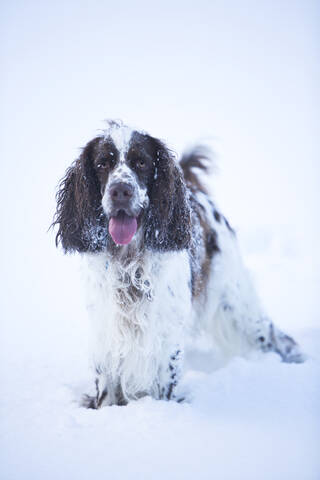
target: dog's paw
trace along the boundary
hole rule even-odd
[[[96,396],[91,396],[87,394],[84,394],[82,397],[81,402],[81,406],[88,409],[97,409],[99,408]]]

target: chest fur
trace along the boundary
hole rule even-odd
[[[126,265],[111,261],[103,254],[88,255],[87,261],[88,265],[87,291],[88,295],[88,307],[93,329],[104,344],[104,351],[111,351],[117,346],[121,356],[130,346],[141,349],[145,352],[155,348],[154,344],[167,341],[171,343],[170,337],[176,337],[177,331],[185,326],[190,315],[191,303],[190,280],[190,270],[187,251],[161,254],[151,253]]]

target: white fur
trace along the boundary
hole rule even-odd
[[[205,208],[207,217],[212,227],[216,231],[220,252],[215,255],[212,260],[209,280],[207,290],[204,297],[198,299],[194,306],[194,314],[197,318],[195,322],[200,323],[200,327],[209,334],[215,345],[226,356],[245,353],[253,347],[257,347],[259,337],[269,338],[270,321],[263,311],[257,294],[250,277],[249,273],[243,264],[235,234],[228,227],[223,216],[217,222],[212,214],[212,207],[208,202],[207,196],[198,191],[197,199]]]
[[[212,205],[205,194],[198,192],[197,199],[204,208],[209,223],[217,235],[219,250],[212,260],[207,288],[203,296],[194,301],[192,314],[194,331],[203,330],[207,339],[211,339],[215,349],[226,358],[236,355],[243,355],[253,350],[275,351],[287,362],[303,362],[305,357],[293,339],[274,326],[269,317],[265,314],[250,275],[242,261],[236,237],[223,216],[217,221],[212,213]]]
[[[108,182],[102,199],[102,207],[108,216],[112,208],[112,200],[110,194],[110,187],[116,182],[122,182],[131,185],[133,188],[133,197],[130,205],[133,214],[138,214],[142,208],[148,208],[149,200],[147,194],[147,190],[145,186],[140,184],[134,171],[125,164],[119,163],[117,167],[108,178]]]
[[[100,388],[108,387],[108,404],[115,402],[113,389],[120,382],[125,398],[132,399],[143,392],[159,399],[159,386],[168,383],[168,365],[170,356],[179,348],[183,348],[186,337],[193,328],[205,330],[217,346],[228,354],[243,353],[254,346],[260,335],[269,336],[270,322],[263,314],[249,277],[242,264],[234,236],[223,220],[219,223],[212,219],[222,251],[213,258],[210,277],[206,293],[191,303],[190,282],[190,265],[187,251],[167,253],[148,252],[142,257],[138,257],[126,267],[119,261],[108,257],[106,253],[92,254],[84,254],[87,261],[89,311],[92,324],[92,337],[91,342],[93,367],[102,371]],[[142,294],[138,301],[132,301],[129,292],[130,285],[135,285]],[[141,239],[135,238],[129,246],[123,247],[123,259],[127,256],[129,247],[134,251]],[[136,271],[140,269],[140,277],[136,279]],[[205,195],[200,201],[205,207]]]
[[[126,265],[125,260],[130,253],[138,251],[142,234],[140,230],[128,246],[120,247],[122,254],[115,259],[104,253],[83,255],[87,261],[88,285],[88,307],[92,324],[92,365],[99,373],[100,391],[107,387],[108,393],[105,404],[116,403],[116,388],[120,384],[126,401],[147,393],[155,398],[161,398],[161,387],[170,384],[168,367],[171,355],[183,347],[188,333],[201,330],[225,356],[247,353],[250,349],[263,349],[261,338],[273,343],[272,348],[289,361],[303,361],[303,357],[294,341],[275,328],[263,311],[249,275],[241,260],[235,236],[222,216],[219,223],[212,215],[212,208],[205,195],[198,193],[198,199],[205,209],[214,229],[217,233],[220,252],[213,257],[207,288],[192,304],[190,286],[190,260],[187,251],[165,253],[145,252]],[[133,299],[129,292],[133,284],[140,293],[140,298]]]
[[[115,124],[105,131],[105,136],[112,139],[119,153],[119,163],[108,179],[108,181],[102,200],[102,207],[108,216],[112,208],[112,201],[110,195],[110,188],[114,183],[119,182],[125,183],[131,185],[133,188],[133,197],[130,205],[133,214],[138,214],[140,210],[148,207],[149,201],[146,186],[140,184],[136,174],[125,162],[125,156],[128,151],[133,131],[128,127]]]
[[[179,348],[179,344],[184,342],[183,338],[191,311],[190,274],[188,256],[186,250],[178,253],[148,253],[125,267],[119,262],[107,257],[106,253],[94,254],[85,254],[88,265],[88,290],[89,310],[92,323],[92,356],[94,368],[101,369],[105,383],[108,387],[108,404],[113,402],[112,384],[115,389],[119,381],[126,399],[135,398],[138,394],[147,393],[159,399],[159,386],[168,383],[168,367],[170,356]],[[133,283],[142,293],[140,300],[132,302],[128,290]],[[140,273],[139,278],[135,277],[138,269]]]
[[[131,128],[120,123],[112,123],[109,128],[105,132],[105,137],[110,137],[112,140],[119,153],[120,162],[125,162],[125,155],[129,148],[130,142],[133,132]]]
[[[172,362],[178,363],[180,355],[176,352],[183,348],[187,332],[204,331],[217,347],[229,355],[242,354],[253,348],[277,351],[285,361],[303,361],[302,356],[294,340],[277,330],[263,311],[249,275],[242,263],[235,236],[222,215],[217,221],[213,214],[213,205],[205,194],[197,192],[197,199],[202,206],[206,215],[206,221],[216,233],[219,251],[214,254],[211,263],[206,288],[191,301],[191,266],[200,273],[201,262],[204,258],[204,245],[199,240],[200,236],[195,232],[194,245],[198,255],[196,260],[190,259],[188,250],[165,253],[142,250],[144,229],[140,227],[128,246],[118,246],[117,256],[107,252],[83,254],[87,264],[88,287],[88,308],[92,324],[92,365],[98,375],[96,406],[100,406],[99,395],[103,404],[119,403],[118,392],[120,386],[125,401],[147,394],[163,399],[165,388],[175,383]],[[133,214],[148,206],[148,198],[146,188],[140,184],[136,175],[123,161],[128,150],[132,133],[131,129],[114,124],[107,130],[120,154],[120,161],[110,176],[102,200],[102,205],[107,217],[111,209],[109,187],[115,182],[123,182],[132,185],[134,193],[130,204]],[[106,390],[108,395],[100,396]]]

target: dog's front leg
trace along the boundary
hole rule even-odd
[[[98,409],[103,406],[108,405],[116,405],[120,406],[128,404],[124,396],[120,382],[120,380],[115,382],[100,368],[95,367],[95,372],[96,375],[95,380],[95,395],[90,395],[84,394],[82,401],[82,406],[92,409]]]
[[[82,405],[86,408],[93,409],[97,409],[101,407],[106,399],[108,395],[108,391],[106,379],[102,372],[100,368],[95,368],[96,377],[95,380],[95,387],[96,393],[93,395],[85,394],[82,399]]]
[[[182,374],[183,358],[183,353],[181,347],[177,347],[170,356],[168,363],[166,367],[162,372],[160,376],[160,389],[159,398],[167,400],[174,400],[179,401],[179,398],[177,396],[177,386],[180,380]]]

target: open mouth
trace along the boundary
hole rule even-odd
[[[114,242],[119,245],[126,245],[130,243],[133,237],[137,230],[138,225],[136,217],[130,216],[126,214],[124,210],[120,210],[116,216],[112,216],[109,221],[109,227],[108,225],[109,232]]]

